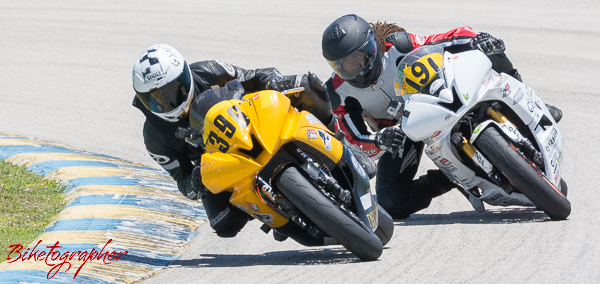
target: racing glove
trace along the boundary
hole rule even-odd
[[[206,187],[203,185],[202,180],[200,173],[200,166],[196,166],[192,171],[191,178],[191,187],[186,188],[186,192],[185,196],[189,199],[192,200],[196,200],[199,198],[203,198],[206,194]]]
[[[304,110],[310,112],[325,125],[329,127],[333,122],[333,114],[330,99],[322,82],[315,74],[309,72],[308,74],[291,76],[285,76],[280,79],[275,81],[272,85],[273,89],[281,92],[285,90],[299,87],[303,87],[304,91],[289,97],[291,101],[291,105],[300,111]]]
[[[261,85],[264,86],[264,89],[269,89],[278,90],[276,89],[275,89],[277,82],[282,81],[280,80],[284,77],[282,75],[277,69],[273,68],[266,68],[262,69],[258,69],[257,71],[258,79]]]
[[[505,46],[503,40],[496,38],[492,36],[488,33],[483,32],[478,34],[478,35],[471,39],[470,44],[471,49],[480,51],[489,56],[490,55],[503,53],[505,50]]]
[[[401,146],[403,142],[405,136],[400,127],[396,126],[389,126],[384,128],[377,132],[375,139],[375,144],[377,148],[384,150]]]

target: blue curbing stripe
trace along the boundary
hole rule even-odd
[[[95,218],[89,218],[85,219],[75,219],[59,220],[51,225],[45,232],[60,231],[115,231],[128,232],[147,235],[161,238],[181,240],[186,240],[194,233],[187,230],[174,228],[171,226],[167,226],[144,221],[134,220]]]
[[[201,217],[202,218],[206,218],[206,214],[203,207],[201,208],[170,200],[158,199],[145,196],[129,195],[123,195],[119,196],[113,195],[89,195],[77,198],[67,205],[65,208],[82,205],[118,205],[135,206],[159,211],[167,213],[174,213],[193,218]]]
[[[24,153],[52,152],[67,153],[74,153],[89,154],[84,152],[71,150],[69,149],[54,146],[42,145],[22,145],[14,146],[8,145],[10,146],[0,146],[0,159],[6,159],[14,155]]]
[[[93,284],[110,284],[115,282],[109,282],[96,278],[80,275],[73,279],[73,274],[66,273],[62,272],[58,272],[51,280],[47,279],[48,272],[33,270],[7,270],[3,271],[0,271],[0,283],[16,283],[20,282],[31,283],[44,283],[55,284],[59,283],[74,284],[88,283]],[[18,282],[14,279],[19,279]]]
[[[68,182],[67,187],[64,194],[69,194],[72,190],[80,186],[91,185],[136,185],[157,187],[165,190],[172,191],[178,191],[177,186],[175,182],[145,178],[135,177],[109,176],[107,177],[90,177],[73,179]]]
[[[144,266],[153,269],[163,267],[180,258],[180,255],[160,254],[155,252],[143,250],[127,248],[114,248],[109,246],[113,244],[112,242],[104,249],[102,253],[116,251],[119,253],[127,251],[127,254],[123,254],[117,261],[121,263],[126,262]],[[91,253],[92,248],[100,254],[105,244],[81,243],[65,243],[59,242],[58,247],[53,250],[58,251],[60,255],[69,254],[80,251],[83,253],[86,252]],[[30,257],[31,260],[40,255],[41,251],[47,254],[51,249],[47,247],[55,244],[46,243],[38,245],[35,249],[37,252],[36,256]],[[48,256],[49,261],[55,257],[59,257],[59,254],[52,256]],[[74,254],[73,261],[77,260],[80,254]],[[45,256],[37,262],[44,262]],[[100,260],[92,260],[95,262],[102,262],[102,256]],[[19,256],[12,254],[13,258]],[[27,258],[31,255],[27,254],[25,258]],[[22,249],[20,253],[25,253]],[[196,235],[194,234],[189,236],[192,237]],[[108,263],[109,259],[105,259]],[[76,278],[79,279],[79,274]],[[21,261],[20,259],[15,262]],[[31,245],[35,246],[35,243]]]

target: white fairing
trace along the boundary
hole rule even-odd
[[[402,118],[402,130],[412,141],[423,141],[427,144],[425,151],[429,158],[454,182],[460,185],[466,190],[478,188],[482,191],[481,196],[472,195],[470,199],[482,201],[492,205],[533,205],[523,194],[517,193],[507,194],[505,190],[479,176],[472,170],[461,162],[451,143],[451,130],[477,103],[484,101],[501,101],[515,112],[525,125],[529,127],[536,139],[531,143],[537,143],[544,157],[546,178],[559,189],[561,168],[563,157],[563,138],[554,120],[543,102],[533,90],[507,74],[499,74],[491,69],[491,62],[483,53],[476,51],[468,51],[457,54],[445,53],[443,69],[447,89],[442,91],[438,97],[425,94],[405,95],[405,109],[409,115]],[[473,145],[479,134],[487,127],[496,127],[504,132],[507,137],[515,142],[522,138],[521,133],[509,123],[500,124],[492,120],[481,123],[473,132],[471,141]],[[439,103],[451,103],[457,98],[461,103],[449,108]],[[546,127],[539,126],[541,118],[545,116]],[[477,208],[476,204],[472,202],[473,206]]]

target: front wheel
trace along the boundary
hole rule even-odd
[[[371,231],[367,228],[362,226],[356,221],[347,215],[308,181],[305,178],[295,167],[289,167],[283,171],[275,181],[275,183],[280,192],[318,227],[343,246],[362,260],[367,261],[375,260],[382,254],[383,248],[382,243],[378,237]]]
[[[477,147],[490,161],[495,166],[529,199],[552,219],[557,220],[563,220],[567,218],[571,211],[571,203],[566,199],[565,194],[561,193],[554,185],[550,183],[546,177],[534,167],[532,163],[527,159],[493,127],[489,127],[481,134],[475,143]]]

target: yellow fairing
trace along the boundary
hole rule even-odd
[[[343,151],[343,147],[340,141],[334,139],[332,133],[310,113],[304,111],[300,113],[290,106],[290,101],[286,96],[274,91],[263,91],[244,96],[244,100],[230,100],[221,102],[212,107],[205,116],[204,131],[203,137],[207,151],[201,158],[201,171],[203,184],[212,192],[216,194],[226,191],[232,191],[230,202],[237,207],[272,227],[280,227],[289,221],[280,215],[262,201],[255,187],[255,177],[280,149],[284,144],[295,141],[300,141],[313,147],[337,163],[341,158]]]

